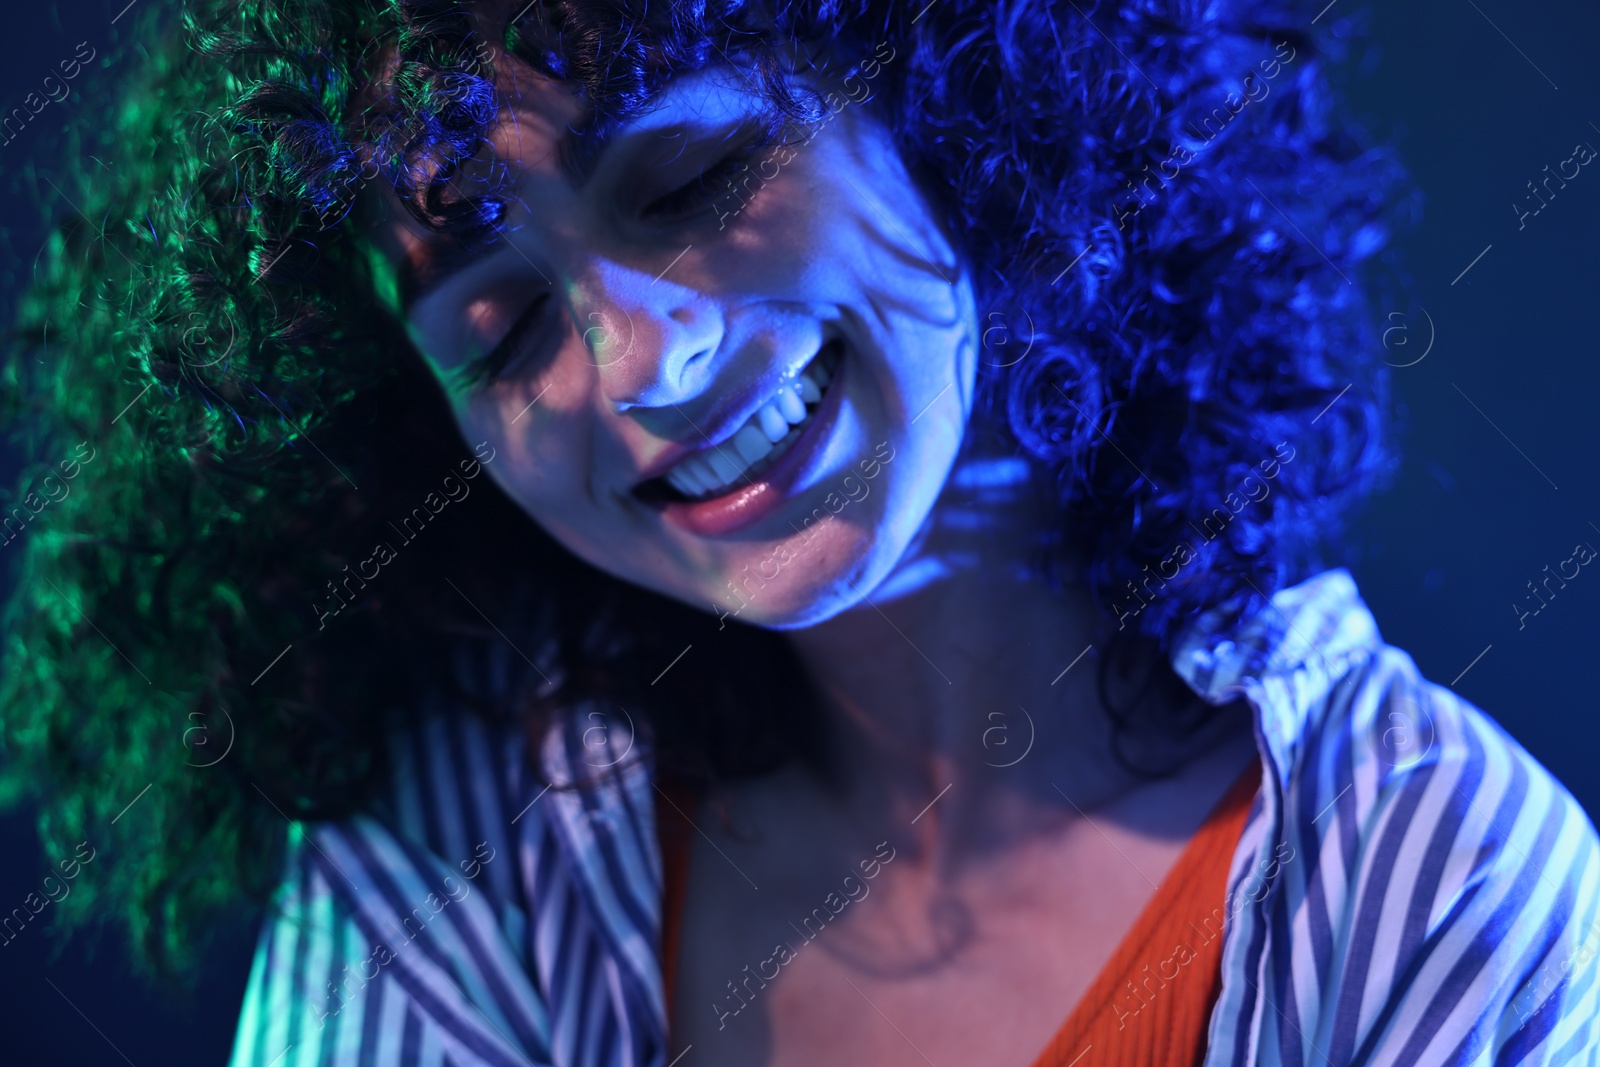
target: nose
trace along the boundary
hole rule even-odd
[[[719,305],[701,293],[618,262],[595,261],[578,287],[579,325],[592,362],[600,369],[602,393],[618,413],[637,407],[659,408],[679,404],[701,391],[722,345],[726,327]]]

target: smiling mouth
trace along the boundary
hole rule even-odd
[[[656,503],[709,501],[750,484],[792,448],[812,421],[837,372],[843,353],[843,341],[835,338],[827,342],[793,380],[785,383],[726,441],[685,458],[662,475],[640,484],[634,491],[639,499]]]

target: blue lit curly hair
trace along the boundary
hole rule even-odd
[[[974,418],[1004,434],[1055,488],[1045,580],[1083,580],[1135,646],[1159,652],[1202,609],[1256,601],[1308,572],[1317,539],[1391,467],[1382,429],[1386,390],[1362,284],[1364,265],[1384,246],[1401,179],[1396,163],[1338,121],[1305,8],[1286,2],[968,0],[649,3],[579,0],[468,7],[443,0],[199,0],[186,4],[111,113],[98,152],[116,165],[65,185],[79,211],[63,212],[20,308],[4,368],[4,407],[32,456],[3,533],[19,581],[8,610],[0,700],[6,796],[36,793],[51,855],[85,839],[116,856],[62,906],[71,918],[120,909],[147,963],[181,973],[206,919],[231,899],[264,901],[275,879],[286,818],[337,818],[368,802],[387,769],[379,737],[433,694],[536,732],[581,696],[648,708],[657,757],[684,775],[722,781],[816,754],[799,667],[778,634],[730,625],[714,662],[683,662],[653,690],[644,681],[715,618],[595,572],[566,553],[489,483],[436,520],[337,621],[319,632],[310,604],[470,453],[432,376],[385,305],[353,204],[381,177],[420,222],[471,241],[492,237],[504,210],[491,187],[466,197],[457,183],[499,110],[491,64],[516,61],[569,85],[591,108],[588,134],[636,114],[674,75],[738,56],[777,115],[808,122],[817,105],[783,77],[785,45],[822,41],[833,74],[884,58],[868,101],[971,264],[981,325],[1004,321],[1011,346],[985,349]],[[1294,450],[1263,501],[1216,515],[1284,441]],[[62,497],[44,501],[29,487],[81,443],[91,450]],[[1194,556],[1135,612],[1128,605],[1181,542]],[[1152,654],[1140,676],[1158,687],[1179,684]]]

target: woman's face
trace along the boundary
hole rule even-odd
[[[840,92],[826,121],[745,158],[760,101],[731,66],[676,79],[652,110],[620,129],[581,178],[562,143],[586,115],[569,90],[518,67],[513,99],[490,138],[496,161],[510,167],[506,232],[470,258],[452,256],[392,202],[378,235],[398,271],[408,332],[445,387],[465,440],[494,446],[490,474],[508,495],[572,552],[619,577],[710,611],[777,629],[815,624],[859,601],[892,570],[934,505],[961,443],[975,376],[976,324],[970,284],[953,245],[904,168],[886,130]]]

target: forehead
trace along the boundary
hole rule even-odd
[[[596,160],[615,146],[653,131],[660,137],[674,135],[679,129],[718,126],[736,122],[761,108],[764,102],[751,73],[741,67],[724,63],[677,75],[641,109],[625,119],[602,125],[594,123],[592,108],[580,100],[573,89],[518,64],[498,79],[503,106],[487,138],[499,158],[535,170],[543,168],[562,169],[575,179],[587,178]]]
[[[509,212],[515,222],[537,221],[528,205],[569,203],[594,183],[609,187],[626,182],[645,166],[669,164],[693,138],[727,133],[761,113],[766,103],[748,70],[728,63],[675,76],[646,106],[624,120],[597,126],[591,108],[570,85],[547,77],[508,56],[497,63],[497,91],[502,105],[474,165],[468,168],[464,181],[497,171],[511,197]],[[414,220],[390,196],[385,197],[377,232],[381,249],[397,258],[396,296],[401,307],[479,253],[457,247]]]

